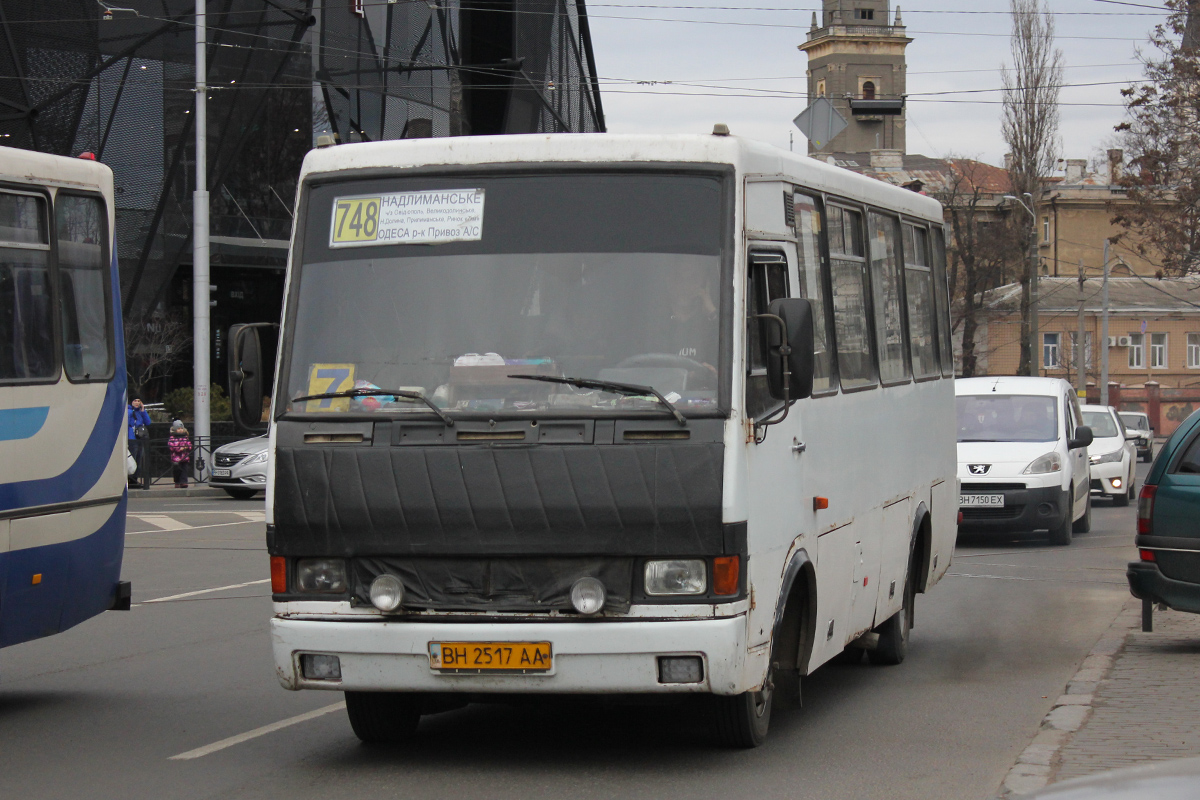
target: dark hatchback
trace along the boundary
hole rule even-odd
[[[1179,611],[1200,613],[1200,411],[1196,411],[1183,422],[1162,448],[1153,463],[1141,491],[1138,504],[1136,545],[1141,559],[1128,565],[1127,575],[1132,594],[1143,600],[1143,629],[1150,630],[1152,604],[1160,603]]]

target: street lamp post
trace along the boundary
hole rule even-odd
[[[195,157],[196,183],[193,195],[193,330],[194,438],[202,456],[205,445],[210,445],[210,276],[209,197],[207,185],[206,54],[206,0],[197,0],[195,27]],[[203,480],[204,472],[198,463],[194,463],[198,479]]]
[[[1038,275],[1037,262],[1037,221],[1033,206],[1032,193],[1026,192],[1022,195],[1029,200],[1029,205],[1014,195],[1005,195],[1003,199],[1018,202],[1031,218],[1030,253],[1028,276],[1030,297],[1029,304],[1029,328],[1030,374],[1034,376],[1040,376],[1041,372],[1040,362],[1039,323]]]
[[[1105,238],[1103,245],[1103,263],[1101,325],[1101,351],[1102,356],[1101,365],[1100,388],[1101,405],[1105,406],[1109,405],[1109,349],[1108,345],[1109,331],[1109,281],[1110,269],[1108,253],[1109,247],[1109,239]]]

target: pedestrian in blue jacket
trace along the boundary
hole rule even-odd
[[[145,410],[142,401],[138,398],[134,398],[129,405],[127,411],[128,444],[130,453],[134,458],[138,466],[130,484],[132,488],[143,488],[144,480],[144,442],[149,438],[149,427],[151,420],[149,413]]]

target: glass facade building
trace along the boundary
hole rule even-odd
[[[486,134],[604,131],[604,121],[583,0],[226,0],[208,5],[208,187],[211,199],[214,379],[224,372],[222,340],[232,323],[278,320],[297,178],[304,154],[325,134],[339,142]],[[194,189],[194,4],[185,0],[1,0],[0,17],[0,145],[73,156],[88,151],[113,168],[116,182],[116,231],[124,312],[134,326],[165,315],[190,317],[192,193]],[[188,385],[191,374],[176,373],[173,383]]]

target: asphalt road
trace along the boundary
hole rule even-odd
[[[1093,505],[1093,529],[1066,548],[1051,547],[1045,539],[1002,536],[961,538],[947,579],[919,599],[908,660],[898,667],[829,664],[803,682],[803,707],[775,714],[768,744],[752,752],[731,752],[712,745],[702,715],[676,705],[619,705],[563,700],[512,705],[479,705],[423,719],[417,742],[402,748],[367,748],[354,739],[336,693],[284,691],[274,677],[267,633],[270,605],[261,502],[200,498],[132,500],[124,573],[134,586],[134,609],[110,612],[61,635],[0,650],[0,791],[4,797],[177,798],[411,797],[616,798],[989,798],[1085,655],[1128,598],[1123,565],[1133,557],[1134,509]],[[258,729],[286,720],[294,723],[266,732]]]

